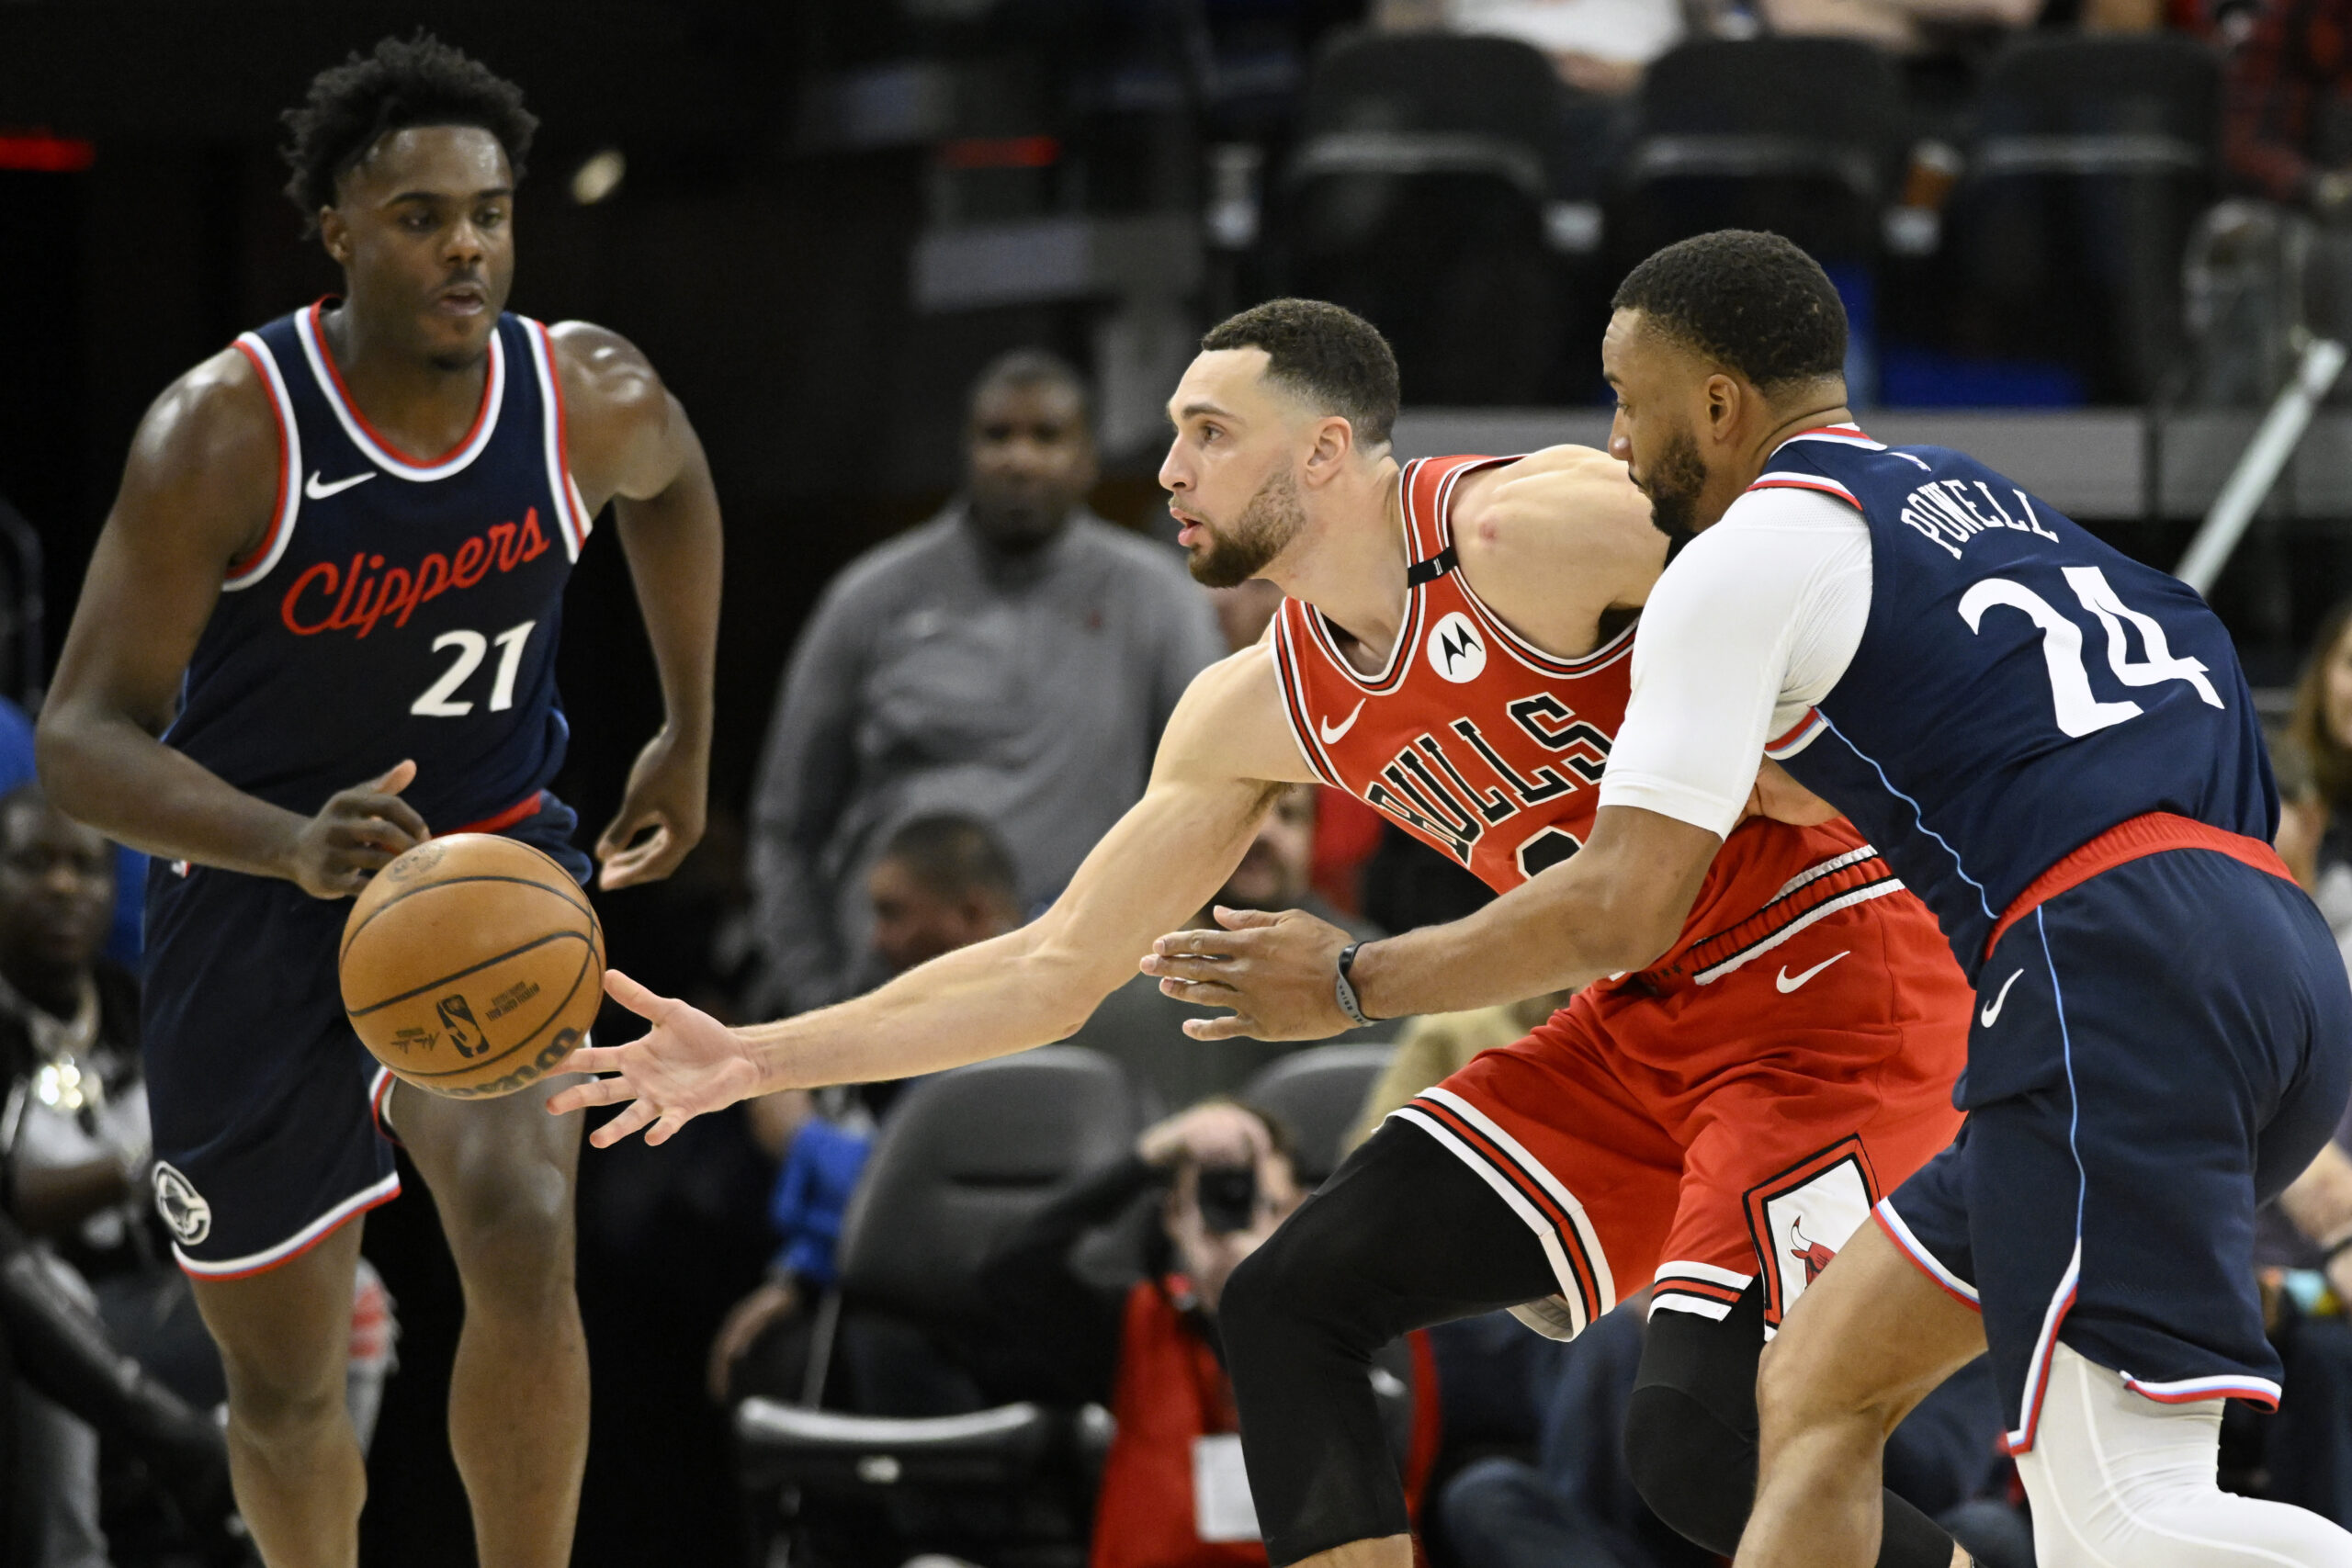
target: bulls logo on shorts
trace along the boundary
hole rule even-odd
[[[1487,656],[1483,636],[1465,615],[1458,611],[1447,613],[1437,623],[1426,642],[1427,659],[1432,670],[1448,682],[1465,683],[1479,676],[1486,667]]]
[[[1849,1138],[1826,1149],[1747,1194],[1749,1225],[1764,1264],[1767,1330],[1775,1328],[1797,1298],[1820,1274],[1869,1216],[1877,1191],[1858,1140]]]
[[[153,1181],[158,1213],[180,1246],[194,1247],[204,1241],[212,1228],[212,1213],[209,1201],[202,1197],[185,1176],[168,1162],[158,1161],[153,1168]]]

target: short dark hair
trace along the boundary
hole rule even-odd
[[[982,394],[1000,387],[1023,388],[1047,386],[1067,391],[1078,404],[1081,422],[1091,434],[1093,415],[1092,396],[1087,378],[1072,365],[1060,355],[1040,347],[1023,347],[1005,352],[990,361],[972,385],[970,402],[975,409]]]
[[[409,39],[384,38],[366,55],[355,52],[343,64],[322,71],[311,80],[303,103],[280,116],[293,138],[283,154],[292,172],[284,191],[311,226],[319,210],[335,203],[337,181],[388,132],[418,125],[463,125],[486,130],[501,143],[518,183],[538,120],[524,107],[522,89],[422,28]]]
[[[1001,897],[1006,904],[1018,904],[1017,876],[1011,856],[995,832],[978,819],[958,814],[942,813],[915,818],[899,828],[886,842],[877,860],[898,860],[927,891],[945,899],[977,893]]]
[[[1363,445],[1388,443],[1401,399],[1396,357],[1387,341],[1368,321],[1340,306],[1320,300],[1289,298],[1267,301],[1235,314],[1210,330],[1200,342],[1203,352],[1257,347],[1270,355],[1267,377],[1312,401],[1322,410],[1347,419]]]
[[[1805,251],[1781,236],[1765,231],[1722,230],[1687,239],[1661,249],[1638,265],[1621,283],[1611,301],[1611,310],[1638,310],[1659,329],[1744,377],[1764,391],[1842,376],[1848,344],[1844,306],[1825,271]]]

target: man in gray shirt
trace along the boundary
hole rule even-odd
[[[971,398],[965,491],[934,519],[855,559],[829,588],[801,636],[783,679],[755,796],[751,869],[766,964],[764,1002],[778,1011],[801,1011],[865,988],[865,874],[877,848],[906,820],[945,811],[974,817],[993,828],[1013,856],[1024,908],[1050,900],[1094,843],[1142,794],[1160,730],[1193,675],[1226,652],[1211,608],[1175,551],[1105,523],[1083,507],[1097,471],[1084,383],[1054,355],[1024,349],[1001,357],[981,375]]]

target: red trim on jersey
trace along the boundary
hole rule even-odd
[[[548,381],[554,406],[558,467],[556,501],[560,515],[567,519],[572,540],[572,551],[575,560],[586,544],[587,520],[575,514],[571,493],[572,486],[568,454],[568,425],[559,368],[553,355],[551,338],[543,326],[530,333],[545,360]]]
[[[279,446],[278,474],[270,525],[262,541],[253,551],[231,562],[224,575],[231,581],[244,575],[267,558],[284,526],[288,495],[288,455],[292,448],[284,413],[273,386],[267,368],[251,345],[240,340],[232,345],[248,360],[260,381],[278,432]]]
[[[372,425],[345,385],[322,325],[322,308],[332,296],[325,296],[310,307],[311,323],[322,363],[328,371],[334,395],[365,434],[384,451],[402,462],[416,468],[436,468],[456,459],[473,441],[491,412],[498,389],[486,368],[481,400],[473,421],[464,434],[442,456],[430,459],[418,458],[392,443]]]
[[[1745,1291],[1745,1287],[1734,1287],[1685,1275],[1668,1274],[1654,1281],[1654,1292],[1685,1295],[1725,1305],[1736,1305]]]
[[[1822,716],[1817,708],[1808,708],[1799,721],[1781,736],[1769,740],[1765,748],[1768,754],[1781,750],[1790,746],[1806,732],[1822,722]]]
[[[2272,846],[2258,840],[2165,812],[2152,812],[2126,820],[2094,838],[2057,862],[2029,886],[1997,919],[1983,949],[1986,959],[2014,924],[2042,904],[2107,871],[2140,858],[2174,850],[2200,849],[2219,852],[2259,871],[2292,881],[2292,874]]]
[[[2219,1383],[2200,1389],[2166,1392],[2156,1392],[2134,1379],[2126,1378],[2126,1387],[2134,1393],[2156,1403],[2169,1404],[2188,1404],[2215,1399],[2243,1399],[2275,1412],[2278,1406],[2278,1395],[2267,1385],[2252,1383],[2243,1384]]]
[[[1784,442],[1806,436],[1823,434],[1858,437],[1871,440],[1858,423],[1849,423],[1807,428],[1784,438]]]
[[[496,833],[536,814],[543,807],[545,791],[536,791],[522,801],[490,817],[447,830],[452,833]]]
[[[1758,479],[1747,488],[1750,491],[1783,488],[1803,489],[1828,494],[1861,511],[1861,504],[1846,488],[1826,479]]]

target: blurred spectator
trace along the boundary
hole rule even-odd
[[[1103,523],[1083,507],[1097,471],[1086,390],[1074,371],[1051,355],[1021,350],[993,363],[973,389],[964,493],[932,522],[861,557],[830,587],[800,637],[782,683],[757,790],[750,853],[766,971],[761,1010],[803,1010],[870,986],[865,871],[894,828],[919,816],[953,809],[987,822],[1010,848],[1023,909],[1057,893],[1088,851],[1142,792],[1162,726],[1191,678],[1223,651],[1213,615],[1174,551]]]
[[[2325,220],[2338,220],[2352,209],[2352,0],[2279,0],[2260,9],[2249,38],[2231,61],[2225,87],[2223,152],[2230,171],[2254,191],[2277,203],[2306,209]]]
[[[105,949],[107,955],[119,964],[135,965],[141,951],[145,880],[148,857],[125,846],[115,845],[116,892]],[[0,796],[37,779],[32,720],[15,701],[0,695]]]
[[[184,1277],[166,1254],[148,1202],[151,1140],[139,1052],[139,996],[133,976],[101,955],[116,896],[114,845],[50,806],[37,784],[22,784],[0,799],[0,1199],[9,1221],[0,1235],[0,1314],[22,1365],[49,1395],[17,1399],[17,1495],[39,1502],[17,1519],[42,1538],[40,1549],[6,1559],[48,1564],[106,1562],[98,1518],[100,1437],[139,1457],[179,1496],[188,1522],[216,1529],[228,1511],[224,1451],[207,1411],[226,1398],[222,1371]],[[355,1303],[353,1358],[346,1392],[362,1445],[368,1441],[391,1359],[390,1300],[364,1260]]]
[[[1987,29],[2010,30],[2030,27],[2043,9],[2044,0],[1761,0],[1759,14],[1769,31],[1789,35],[1817,35],[1854,38],[1905,56],[1939,53],[1950,48],[1958,35],[1980,34]]]
[[[1644,1291],[1538,1361],[1543,1420],[1534,1462],[1499,1457],[1477,1460],[1445,1483],[1435,1504],[1442,1530],[1460,1562],[1480,1568],[1703,1568],[1721,1560],[1679,1537],[1643,1503],[1624,1458],[1621,1435],[1638,1372],[1649,1301]],[[1931,1393],[1891,1438],[1885,1456],[1887,1484],[1955,1533],[1983,1568],[2033,1568],[2030,1527],[2003,1495],[2007,1465],[1996,1446],[2003,1429],[1999,1401],[1986,1363],[1980,1358]]]
[[[1236,1407],[1216,1337],[1218,1300],[1233,1269],[1261,1245],[1302,1200],[1283,1133],[1260,1112],[1227,1100],[1210,1100],[1145,1131],[1130,1158],[1089,1179],[1005,1237],[987,1263],[982,1282],[1008,1330],[1048,1348],[1063,1400],[1108,1404],[1116,1426],[1096,1502],[1091,1568],[1245,1568],[1266,1563],[1241,1464]],[[1439,1440],[1435,1392],[1425,1339],[1415,1334],[1377,1361],[1373,1378],[1415,1517]],[[1165,1189],[1146,1257],[1146,1278],[1130,1285],[1099,1283],[1073,1257],[1089,1232],[1111,1226],[1146,1195]]]
[[[1350,1149],[1370,1137],[1388,1114],[1461,1068],[1481,1052],[1511,1043],[1529,1033],[1566,1003],[1572,993],[1552,993],[1505,1006],[1414,1019],[1401,1032],[1394,1056],[1368,1095],[1363,1113],[1346,1138]]]
[[[1222,1010],[1176,1000],[1161,994],[1157,979],[1138,973],[1108,997],[1069,1043],[1102,1051],[1122,1062],[1135,1077],[1159,1095],[1160,1105],[1185,1105],[1212,1095],[1234,1093],[1264,1065],[1302,1046],[1240,1038],[1196,1042],[1182,1032],[1185,1020],[1216,1017]],[[1215,906],[1269,911],[1299,908],[1345,929],[1357,940],[1370,941],[1385,934],[1378,926],[1334,908],[1312,889],[1309,879],[1315,842],[1317,793],[1314,786],[1297,785],[1283,789],[1236,870],[1211,903]],[[1341,1043],[1388,1039],[1401,1025],[1385,1020],[1336,1037]],[[1215,924],[1206,908],[1194,917],[1195,925]]]
[[[2352,1157],[2345,1150],[2352,1131],[2350,1115],[2310,1167],[2260,1217],[2255,1260],[2264,1276],[2269,1333],[2285,1366],[2280,1404],[2272,1416],[2240,1409],[2225,1418],[2225,1447],[2233,1425],[2244,1438],[2240,1490],[2311,1509],[2340,1524],[2352,1523],[2352,1327],[2346,1303],[2352,1303]]]
[[[2298,682],[2280,761],[2285,799],[2278,838],[2278,851],[2325,917],[2352,966],[2352,597],[2336,604],[2323,619]]]
[[[1629,95],[1639,84],[1645,67],[1692,32],[1691,15],[1707,13],[1703,0],[1686,6],[1682,0],[1376,0],[1373,12],[1374,25],[1389,31],[1440,28],[1459,33],[1512,38],[1532,45],[1550,58],[1565,82],[1585,92],[1612,97]]]
[[[729,1312],[711,1347],[707,1380],[712,1398],[726,1404],[754,1393],[798,1399],[808,1353],[810,1308],[838,1280],[835,1256],[846,1211],[870,1151],[875,1120],[904,1085],[872,1085],[865,1106],[845,1102],[821,1116],[810,1093],[796,1090],[757,1098],[745,1106],[755,1139],[779,1166],[769,1211],[780,1244],[764,1281]],[[936,814],[909,821],[892,835],[866,875],[872,951],[882,979],[1018,925],[1012,865],[1003,847],[987,827],[968,818]]]

